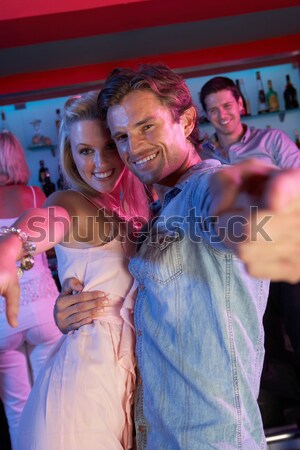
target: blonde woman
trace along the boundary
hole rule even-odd
[[[60,148],[62,169],[71,189],[53,194],[47,199],[46,208],[29,212],[18,221],[16,226],[30,234],[29,219],[34,217],[40,221],[41,233],[47,236],[37,242],[37,252],[51,246],[50,235],[53,230],[55,236],[59,275],[62,282],[69,277],[76,277],[83,285],[85,290],[105,292],[107,305],[94,320],[62,338],[41,373],[25,407],[19,428],[18,450],[74,450],[91,449],[120,450],[133,448],[133,432],[132,411],[135,383],[134,337],[133,312],[135,289],[128,267],[129,258],[135,253],[134,232],[148,217],[148,202],[144,186],[124,167],[111,136],[100,120],[97,104],[97,94],[90,93],[68,101],[65,106],[60,132]],[[4,264],[1,255],[9,247],[12,262],[0,281],[0,290],[5,286],[4,277],[13,279],[13,263],[18,259],[22,244],[8,233],[0,244],[0,272]],[[55,219],[51,228],[50,217]]]

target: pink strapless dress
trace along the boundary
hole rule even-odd
[[[129,256],[134,250],[133,246],[125,247],[116,239],[103,246],[84,249],[76,249],[56,246],[61,281],[72,276],[78,278],[85,286],[84,290],[100,290],[109,293],[110,302],[104,313],[91,324],[85,325],[78,330],[70,333],[60,339],[34,385],[21,417],[17,450],[120,450],[133,448],[133,425],[132,414],[135,383],[134,334],[133,311],[136,289],[128,269]]]

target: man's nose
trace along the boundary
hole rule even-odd
[[[128,136],[128,149],[132,155],[138,153],[141,145],[141,141],[140,137],[136,134],[132,134]]]
[[[227,113],[225,109],[224,108],[221,108],[218,110],[218,114],[219,118],[223,118],[225,117]]]

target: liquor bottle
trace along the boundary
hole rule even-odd
[[[266,98],[259,70],[256,73],[257,86],[258,98],[258,114],[260,114],[268,112],[268,106],[267,108]]]
[[[267,104],[270,112],[274,112],[279,110],[279,104],[278,95],[276,91],[274,91],[271,80],[269,80],[267,81],[268,85],[268,91],[266,95],[267,100]]]
[[[64,190],[66,186],[63,174],[61,168],[60,164],[58,164],[58,175],[57,186],[58,190]]]
[[[6,116],[4,111],[2,111],[1,114],[1,132],[9,132],[9,128],[6,120]]]
[[[295,129],[294,131],[295,139],[295,143],[299,150],[300,150],[300,142],[299,133],[298,129]]]
[[[46,178],[46,174],[49,173],[47,168],[45,166],[44,160],[40,160],[39,163],[40,163],[39,176],[39,180],[42,186],[43,187],[44,187]]]
[[[249,98],[246,91],[243,78],[238,80],[239,81],[238,85],[240,90],[243,103],[245,110],[245,115],[250,116],[251,114],[251,107],[250,103]]]
[[[284,91],[285,109],[287,110],[294,109],[299,107],[299,105],[297,97],[297,91],[293,85],[290,80],[290,75],[286,75],[286,87]]]
[[[236,79],[236,85],[239,92],[239,94],[242,100],[243,106],[241,112],[241,116],[245,116],[246,114],[246,102],[244,97],[241,91],[239,79]]]
[[[45,181],[43,186],[43,190],[46,196],[47,197],[54,192],[55,192],[55,184],[51,181],[49,172],[47,171],[45,178]]]
[[[55,124],[57,132],[57,134],[59,134],[59,130],[61,121],[61,113],[60,109],[56,109],[56,113]]]

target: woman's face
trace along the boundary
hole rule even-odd
[[[109,133],[104,127],[99,120],[84,120],[73,124],[71,128],[70,139],[73,158],[79,173],[83,180],[93,189],[101,193],[111,193],[118,185],[122,177],[125,167],[119,156],[114,142],[111,138]]]

